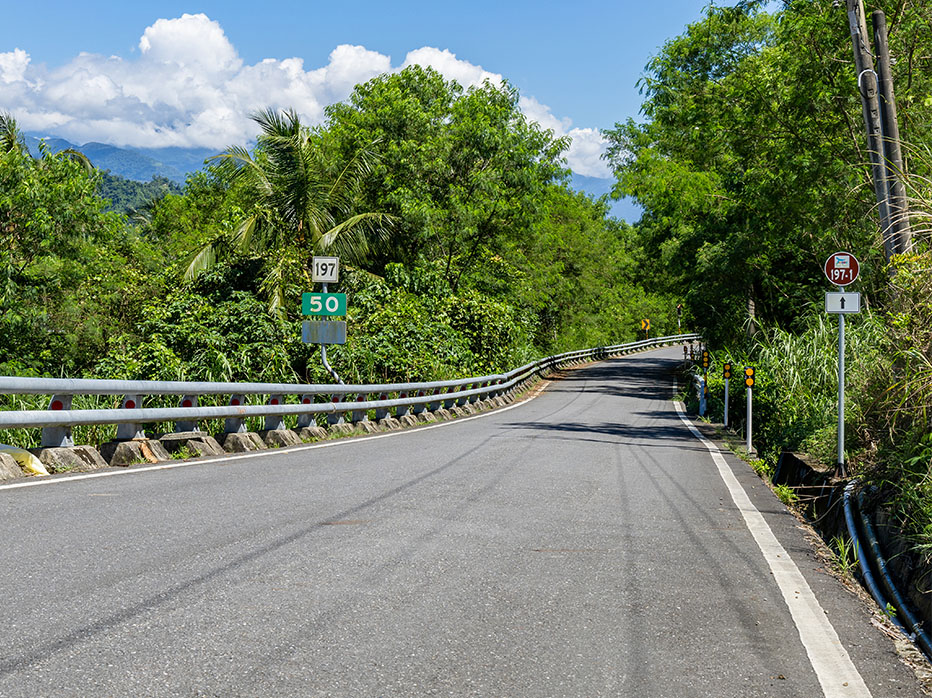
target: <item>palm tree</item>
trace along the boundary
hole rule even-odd
[[[372,154],[366,150],[359,151],[345,163],[332,152],[325,134],[315,132],[301,124],[296,113],[290,110],[282,114],[270,109],[250,116],[261,128],[254,154],[239,146],[232,146],[211,160],[218,162],[216,171],[229,183],[242,182],[249,210],[230,235],[210,241],[197,251],[190,260],[185,276],[189,280],[215,264],[219,253],[225,248],[262,255],[266,258],[263,292],[268,296],[270,310],[284,309],[285,280],[298,268],[310,283],[307,271],[311,254],[324,252],[337,255],[352,264],[361,262],[367,253],[370,238],[383,238],[392,219],[386,213],[354,212],[355,195],[363,179],[371,170]]]
[[[16,121],[10,113],[6,112],[0,112],[0,152],[7,153],[15,151],[20,152],[25,149],[25,142]]]

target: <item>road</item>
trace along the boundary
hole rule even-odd
[[[682,353],[680,347],[609,360],[573,371],[532,400],[498,411],[438,426],[251,456],[209,460],[171,470],[132,471],[24,488],[0,488],[3,527],[0,557],[0,696],[432,696],[922,696],[911,672],[898,661],[890,641],[871,625],[867,608],[824,571],[797,522],[745,464],[728,454],[716,460],[680,418],[672,401],[671,370]],[[841,644],[824,652],[803,643],[808,631],[811,643],[836,632]],[[779,544],[761,546],[761,521]],[[790,615],[793,599],[807,598],[806,585],[815,597]],[[807,627],[806,613],[831,623]],[[750,503],[736,505],[735,482]],[[850,659],[832,666],[833,650]]]

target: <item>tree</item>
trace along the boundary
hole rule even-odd
[[[328,108],[327,130],[347,155],[367,144],[379,155],[361,190],[367,207],[392,213],[399,221],[378,262],[379,266],[393,262],[423,259],[440,260],[447,286],[455,292],[486,258],[493,256],[507,240],[525,236],[543,217],[547,186],[565,175],[562,153],[568,143],[526,119],[518,107],[519,93],[509,85],[496,86],[489,83],[466,90],[429,68],[412,65],[399,73],[380,76],[356,88],[348,101]]]
[[[326,252],[337,254],[351,263],[359,263],[368,251],[370,237],[382,237],[391,217],[381,213],[358,212],[356,196],[360,181],[370,171],[372,155],[364,148],[359,148],[346,159],[339,158],[327,135],[304,127],[294,111],[281,114],[268,110],[252,115],[261,130],[254,155],[238,145],[213,158],[218,175],[229,183],[241,186],[245,213],[231,234],[210,240],[196,252],[187,266],[186,279],[216,264],[217,254],[226,249],[261,255],[267,260],[262,287],[272,311],[284,309],[287,283],[300,275],[310,284],[307,270],[311,254]]]
[[[860,123],[860,105],[845,12],[828,0],[787,3],[778,13],[768,14],[761,2],[741,2],[732,7],[709,7],[705,18],[689,26],[684,34],[668,42],[648,66],[643,82],[645,123],[628,122],[606,132],[619,193],[634,196],[647,211],[638,228],[642,247],[640,258],[646,275],[685,299],[693,316],[705,319],[713,341],[738,336],[754,313],[779,326],[794,328],[825,288],[820,265],[834,249],[849,249],[863,258],[865,273],[862,289],[874,294],[884,283],[883,259]],[[916,92],[930,86],[915,67],[928,52],[910,44],[920,35],[915,26],[920,10],[899,2],[891,26],[911,33],[910,38],[891,30],[891,48],[902,47],[904,59],[898,68],[910,87],[896,87],[904,106],[905,133],[920,137]]]
[[[0,363],[6,371],[37,371],[75,375],[88,368],[104,350],[108,335],[129,321],[140,296],[146,294],[147,285],[142,282],[134,260],[142,254],[142,245],[118,214],[105,212],[106,202],[97,195],[97,175],[87,162],[67,153],[54,154],[43,145],[36,160],[29,154],[12,117],[4,114],[0,120],[0,243]]]

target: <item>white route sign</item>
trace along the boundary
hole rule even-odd
[[[334,257],[313,256],[312,261],[312,283],[337,283],[339,280],[339,257]]]
[[[860,293],[854,292],[827,292],[825,295],[825,312],[828,314],[851,314],[860,312]]]

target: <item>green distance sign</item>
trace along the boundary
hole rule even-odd
[[[302,293],[302,314],[314,316],[345,316],[347,307],[346,294],[342,293],[309,293]]]

